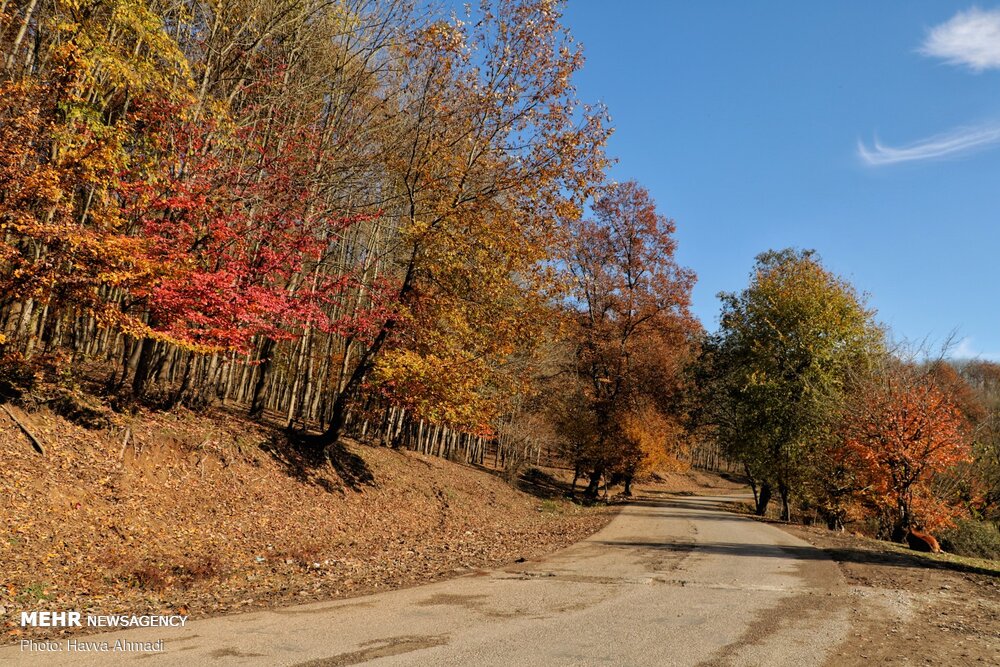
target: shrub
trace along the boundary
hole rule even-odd
[[[14,353],[4,356],[0,355],[0,402],[19,399],[25,394],[30,393],[37,381],[34,371],[25,359],[18,354]]]
[[[959,555],[1000,560],[1000,531],[995,524],[989,522],[964,519],[958,521],[955,527],[942,532],[940,536],[940,542],[943,550]]]
[[[146,563],[134,569],[122,578],[130,585],[143,590],[162,592],[172,587],[184,589],[201,580],[213,578],[222,574],[218,564],[209,557],[196,560],[191,560],[181,564],[170,565],[163,563]]]
[[[68,420],[88,429],[105,429],[115,424],[116,418],[112,410],[80,392],[64,388],[59,388],[56,395],[49,403],[53,411]]]

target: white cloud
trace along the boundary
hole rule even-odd
[[[900,147],[885,146],[876,138],[870,148],[859,140],[858,153],[862,160],[871,166],[879,166],[914,161],[933,159],[959,155],[1000,143],[1000,122],[974,127],[962,127],[943,134],[937,135]]]
[[[924,55],[941,58],[952,64],[966,66],[978,72],[990,69],[1000,69],[1000,8],[988,10],[973,7],[958,13],[949,20],[931,29],[920,49]],[[857,151],[860,157],[867,165],[875,166],[959,156],[980,149],[1000,144],[1000,120],[989,124],[962,127],[897,147],[883,145],[876,137],[870,147],[859,139]]]
[[[947,356],[952,359],[959,360],[978,360],[995,361],[1000,360],[1000,354],[992,353],[985,353],[977,350],[973,344],[973,339],[969,337],[965,337],[952,349],[948,351]]]
[[[946,22],[931,29],[920,50],[922,54],[943,59],[948,63],[967,66],[977,72],[989,69],[1000,69],[1000,8],[986,11],[974,7],[968,10],[960,12]]]

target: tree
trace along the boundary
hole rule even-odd
[[[413,431],[418,442],[456,428],[477,441],[530,401],[537,348],[551,316],[556,285],[553,268],[565,220],[575,219],[603,176],[607,118],[603,108],[580,104],[572,81],[583,62],[582,50],[560,21],[563,3],[551,0],[487,0],[450,17],[410,0],[240,0],[224,3],[165,3],[158,0],[8,0],[0,8],[0,350],[34,365],[33,352],[67,350],[75,368],[99,368],[115,406],[138,400],[203,406],[218,400],[244,406],[253,417],[280,415],[288,427],[327,429],[319,444],[335,443],[342,430],[379,420],[397,436]]]
[[[570,80],[582,64],[582,54],[560,22],[560,4],[547,0],[505,0],[482,3],[475,18],[435,21],[419,29],[400,54],[400,94],[390,101],[399,106],[397,135],[385,153],[387,203],[399,224],[399,241],[383,261],[392,275],[398,309],[379,323],[375,336],[361,351],[334,402],[330,422],[320,441],[325,446],[335,443],[345,426],[349,409],[365,382],[381,383],[392,397],[401,386],[449,401],[436,413],[426,410],[422,397],[408,403],[434,421],[454,416],[469,424],[459,405],[478,402],[493,380],[503,380],[503,359],[532,338],[548,286],[544,265],[550,259],[560,220],[575,216],[601,174],[605,163],[602,148],[608,134],[602,109],[580,108]],[[483,412],[477,421],[488,423],[493,415]]]
[[[0,16],[0,46],[5,66],[0,83],[0,142],[3,166],[0,170],[0,290],[0,311],[7,315],[5,328],[29,358],[38,340],[48,347],[78,318],[90,318],[94,327],[108,327],[135,335],[148,332],[144,320],[122,309],[121,294],[148,285],[155,269],[121,204],[132,184],[125,173],[148,175],[141,157],[150,134],[145,127],[184,95],[190,82],[182,53],[166,33],[163,20],[143,2],[115,0],[111,2],[31,3],[22,8],[9,5],[14,14]],[[3,38],[12,34],[6,19],[23,9],[12,43]]]
[[[678,265],[675,255],[674,223],[658,213],[649,193],[635,182],[607,185],[594,204],[594,219],[575,222],[565,264],[572,281],[567,306],[573,317],[578,348],[575,360],[583,409],[590,417],[581,420],[570,411],[571,422],[563,427],[579,444],[574,464],[590,475],[586,495],[595,496],[601,479],[607,473],[620,473],[629,489],[634,474],[678,446],[685,380],[683,369],[700,326],[689,313],[690,294],[695,278],[693,272]]]
[[[931,529],[947,524],[962,509],[961,505],[935,494],[932,485],[935,476],[973,458],[968,426],[957,401],[934,381],[941,369],[924,371],[894,359],[886,359],[875,371],[856,386],[847,402],[840,433],[844,461],[853,471],[859,497],[878,519],[882,534],[900,542],[911,527]]]
[[[873,315],[850,284],[825,269],[814,252],[789,249],[759,254],[749,285],[742,293],[720,293],[723,304],[720,328],[713,342],[713,418],[718,436],[731,457],[741,461],[754,487],[757,513],[763,515],[775,490],[782,500],[782,517],[790,518],[790,495],[803,491],[806,475],[818,452],[828,444],[834,425],[833,421],[849,373],[880,347],[881,332],[871,319]]]
[[[978,515],[995,522],[1000,521],[1000,364],[987,361],[975,361],[960,364],[959,373],[973,393],[978,409],[971,409],[974,458],[965,483],[973,487],[976,493],[970,493],[972,508]],[[962,408],[964,413],[969,413],[970,409]]]

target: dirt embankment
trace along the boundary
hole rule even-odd
[[[951,665],[1000,664],[1000,562],[958,557],[947,554],[935,555],[913,552],[902,546],[819,528],[790,525],[783,528],[822,549],[838,563],[850,588],[850,595],[858,602],[852,606],[852,630],[847,642],[830,660],[829,666],[912,665],[920,664]]]
[[[332,465],[306,447],[292,445],[282,433],[226,415],[201,416],[183,412],[141,415],[126,427],[90,432],[44,412],[30,415],[28,426],[45,443],[46,455],[39,455],[6,413],[0,412],[0,595],[0,627],[7,642],[23,633],[18,621],[21,610],[76,610],[93,613],[185,613],[196,617],[311,600],[351,596],[407,585],[541,555],[588,536],[610,520],[609,509],[579,507],[557,498],[544,500],[514,490],[489,472],[413,453],[355,445],[338,452]],[[35,636],[58,637],[58,631],[38,629]]]
[[[851,614],[851,631],[846,642],[830,657],[828,667],[868,667],[872,665],[1000,665],[1000,562],[942,554],[930,554],[913,551],[905,546],[848,533],[778,521],[773,519],[764,519],[821,549],[837,563],[849,587]],[[752,508],[748,503],[733,503],[730,509],[751,516]]]

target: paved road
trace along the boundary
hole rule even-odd
[[[419,587],[360,598],[189,622],[184,630],[158,628],[87,637],[88,641],[126,639],[133,641],[164,639],[164,653],[75,653],[63,652],[31,655],[16,647],[0,650],[0,664],[93,665],[132,663],[143,665],[285,665],[301,667],[420,665],[820,665],[849,632],[846,586],[836,566],[818,550],[774,527],[729,514],[716,507],[724,498],[659,496],[638,499],[595,536],[545,559]]]

